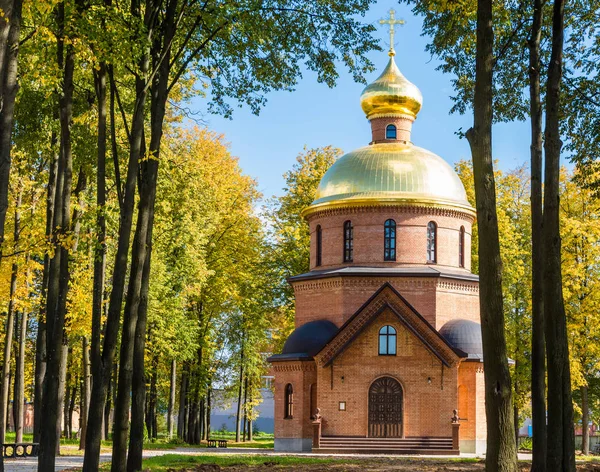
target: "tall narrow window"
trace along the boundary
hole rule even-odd
[[[287,384],[285,388],[285,406],[284,417],[285,419],[289,419],[293,418],[293,389],[292,384]]]
[[[437,227],[436,222],[430,221],[427,226],[427,261],[433,263],[437,262],[436,248],[437,244]]]
[[[380,329],[379,334],[379,355],[396,355],[396,330],[392,326],[386,325]]]
[[[316,229],[316,266],[321,266],[322,262],[322,230],[320,225],[318,225]]]
[[[459,266],[464,268],[465,266],[465,230],[464,226],[461,226],[459,232]]]
[[[386,139],[397,139],[397,130],[395,125],[389,124],[391,125],[387,125],[386,130]]]
[[[393,219],[389,219],[385,221],[384,228],[384,261],[396,261],[396,223]]]
[[[347,220],[344,224],[344,262],[353,262],[353,227],[351,221]]]

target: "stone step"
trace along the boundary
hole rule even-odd
[[[356,447],[352,448],[344,447],[323,447],[319,448],[313,448],[313,452],[325,454],[352,453],[357,454],[387,454],[410,455],[459,455],[461,451],[453,449],[425,448],[390,448]]]
[[[352,445],[361,444],[402,445],[418,444],[433,445],[452,445],[452,438],[358,438],[328,437],[321,437],[321,444],[343,444]]]

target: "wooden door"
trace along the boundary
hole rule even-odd
[[[403,436],[403,392],[400,383],[395,379],[388,377],[382,377],[373,382],[369,390],[369,437],[376,437],[391,438]]]

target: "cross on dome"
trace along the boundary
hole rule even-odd
[[[390,27],[389,31],[390,37],[390,49],[388,53],[390,57],[395,56],[394,43],[394,25],[404,25],[405,21],[402,19],[395,19],[395,13],[396,13],[394,9],[389,9],[389,19],[383,19],[379,20],[380,25],[386,24]]]

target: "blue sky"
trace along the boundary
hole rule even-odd
[[[294,92],[276,92],[269,95],[267,104],[258,117],[245,108],[235,108],[232,120],[213,115],[204,115],[207,127],[225,135],[233,155],[237,156],[244,172],[257,179],[259,190],[267,197],[282,194],[283,181],[282,174],[293,166],[296,157],[303,149],[333,145],[347,152],[370,143],[370,127],[360,107],[359,99],[364,85],[354,82],[346,69],[339,69],[340,76],[336,87],[331,89],[325,85],[317,83],[315,74],[306,72]],[[429,38],[421,36],[422,20],[413,15],[408,7],[390,2],[380,1],[372,7],[364,21],[377,25],[377,36],[384,51],[372,52],[370,58],[377,69],[366,78],[368,82],[374,80],[387,64],[388,29],[378,24],[378,20],[386,16],[392,6],[396,11],[396,17],[404,19],[407,24],[396,28],[396,62],[405,76],[419,87],[423,95],[423,107],[413,127],[412,140],[414,144],[429,149],[452,164],[462,159],[470,159],[468,142],[454,133],[461,128],[466,131],[472,123],[472,115],[450,115],[452,89],[451,76],[436,70],[439,61],[424,51]],[[529,161],[529,123],[497,124],[494,128],[494,158],[498,160],[502,169],[511,169]],[[207,106],[200,97],[192,101],[191,108],[203,112]]]

